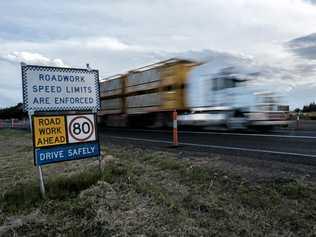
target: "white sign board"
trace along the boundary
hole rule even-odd
[[[94,114],[88,114],[84,115],[68,115],[67,118],[67,123],[68,139],[69,143],[78,143],[95,141],[96,139],[96,133],[95,118]]]
[[[78,69],[70,68],[53,67],[29,65],[22,65],[23,96],[24,108],[27,111],[58,111],[81,110],[100,110],[100,105],[99,76],[97,70]]]

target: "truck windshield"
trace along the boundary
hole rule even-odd
[[[244,81],[243,80],[239,80],[235,78],[227,78],[220,77],[222,78],[216,78],[212,80],[214,80],[213,85],[213,90],[219,90],[231,88],[237,87],[241,85]]]

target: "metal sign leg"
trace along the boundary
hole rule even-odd
[[[41,166],[38,165],[37,168],[39,179],[40,185],[40,189],[42,197],[43,198],[45,198],[46,197],[45,188],[43,177],[42,172]]]
[[[102,172],[102,167],[101,160],[101,156],[98,156],[99,163],[99,167],[100,175]]]

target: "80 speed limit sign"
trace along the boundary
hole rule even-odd
[[[84,114],[80,115],[71,115],[67,116],[67,123],[68,139],[69,143],[80,143],[94,141],[96,140],[96,138],[95,115],[93,114]]]

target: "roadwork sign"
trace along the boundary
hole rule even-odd
[[[76,111],[85,110],[96,111],[100,109],[99,75],[97,70],[80,69],[72,68],[52,67],[32,65],[22,65],[23,98],[24,109],[27,111]]]
[[[66,132],[65,125],[65,116],[42,116],[40,117],[34,117],[33,121],[34,141],[34,145],[36,148],[41,147],[45,147],[66,144],[67,142]]]
[[[70,160],[81,159],[100,155],[100,150],[96,132],[96,114],[78,114],[76,115],[34,115],[32,119],[33,136],[35,165],[41,165]]]
[[[100,149],[96,133],[96,117],[95,113],[100,110],[100,95],[99,74],[98,70],[92,70],[87,63],[87,69],[74,68],[54,67],[34,65],[29,65],[21,63],[24,110],[28,111],[33,133],[34,163],[37,167],[40,184],[40,189],[43,197],[45,197],[45,188],[41,165],[70,160],[81,159],[91,157],[98,156],[100,170],[101,164]],[[80,114],[74,115],[79,111],[87,114]],[[93,111],[93,114],[88,114],[88,111]],[[68,110],[70,115],[65,115]],[[39,115],[45,113],[46,115]]]

